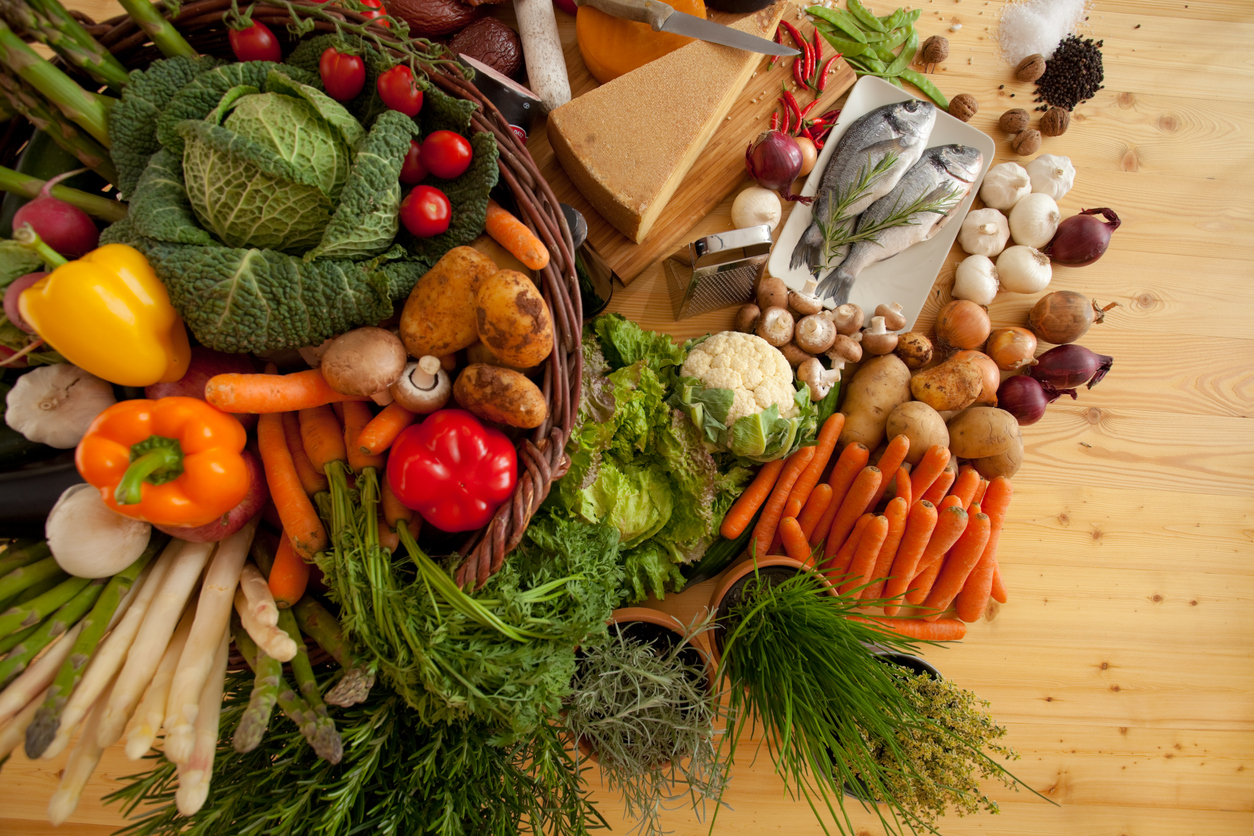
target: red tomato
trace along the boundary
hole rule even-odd
[[[230,29],[228,33],[229,42],[236,57],[240,62],[253,61],[262,61],[281,62],[282,54],[278,40],[270,29],[263,23],[254,22],[247,29]]]
[[[381,0],[361,0],[362,5],[368,8],[359,13],[369,20],[385,17],[388,13]],[[382,20],[378,21],[383,27],[390,28],[390,22],[386,20]]]
[[[408,231],[419,237],[431,237],[444,232],[449,228],[451,217],[451,205],[446,195],[438,189],[428,185],[420,185],[414,187],[402,201],[399,212],[400,220]]]
[[[378,92],[384,104],[389,108],[400,112],[412,118],[420,112],[423,101],[423,93],[418,87],[409,66],[399,65],[379,75],[377,82]]]
[[[354,98],[361,92],[365,79],[365,69],[363,60],[360,56],[338,52],[333,46],[323,52],[319,64],[319,72],[327,94],[337,101],[345,102]]]
[[[453,131],[440,130],[432,133],[423,140],[421,151],[422,162],[429,172],[443,179],[453,179],[464,173],[470,165],[472,157],[472,149],[468,140]]]
[[[420,153],[421,145],[417,140],[411,140],[410,147],[406,154],[400,174],[400,182],[406,185],[412,185],[416,184],[425,178],[428,172],[421,159]]]

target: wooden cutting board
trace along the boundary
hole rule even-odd
[[[747,179],[744,162],[745,149],[759,133],[769,127],[770,114],[778,109],[778,98],[783,84],[793,91],[803,109],[814,97],[809,90],[797,90],[792,77],[792,58],[780,58],[772,68],[769,56],[762,56],[760,66],[645,240],[638,245],[617,231],[591,207],[570,182],[548,143],[545,118],[536,120],[526,145],[559,201],[570,204],[584,214],[589,226],[588,240],[625,284],[634,280],[644,269],[688,243],[688,234],[692,227]],[[575,41],[573,18],[559,14],[560,28],[573,98],[598,86],[588,71]],[[842,59],[834,63],[819,104],[810,114],[816,115],[832,108],[855,82],[855,73]],[[790,8],[783,16],[809,38],[813,36],[813,27]],[[742,16],[710,11],[709,18],[727,25]],[[833,54],[830,45],[824,44],[824,60]]]

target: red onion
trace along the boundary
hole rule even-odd
[[[764,188],[779,190],[785,199],[795,200],[799,197],[790,193],[790,187],[799,174],[803,160],[800,148],[794,138],[779,130],[767,130],[748,146],[746,152],[746,167],[750,175]]]
[[[1042,250],[1057,263],[1070,266],[1086,266],[1098,260],[1107,249],[1112,233],[1119,227],[1121,222],[1117,215],[1109,207],[1086,210],[1061,222],[1052,239]],[[1099,212],[1109,223],[1105,223],[1096,217]]]
[[[49,273],[45,272],[33,272],[20,277],[14,280],[5,291],[3,301],[3,307],[5,315],[13,324],[23,331],[29,334],[36,333],[35,329],[21,317],[18,299],[23,291],[31,286]]]
[[[1076,394],[1074,389],[1056,389],[1051,383],[1043,383],[1027,375],[1015,375],[1003,381],[997,392],[998,406],[1013,415],[1020,425],[1028,425],[1036,423],[1043,416],[1047,406],[1063,394],[1068,394],[1075,400]]]
[[[1051,349],[1040,356],[1036,365],[1031,368],[1030,376],[1044,383],[1049,383],[1059,388],[1072,387],[1087,382],[1087,388],[1091,388],[1101,381],[1110,370],[1113,364],[1113,357],[1099,354],[1076,344],[1067,344]]]

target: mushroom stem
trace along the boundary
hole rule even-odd
[[[417,388],[425,390],[433,389],[437,385],[438,379],[437,375],[441,368],[440,359],[433,355],[424,355],[418,362],[416,367],[411,374],[411,380]]]

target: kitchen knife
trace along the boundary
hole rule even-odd
[[[661,31],[720,44],[747,51],[770,55],[787,56],[800,55],[799,50],[776,43],[770,40],[749,34],[715,22],[677,11],[671,6],[659,0],[575,0],[577,6],[590,6],[610,15],[632,21],[646,23],[655,31]]]

